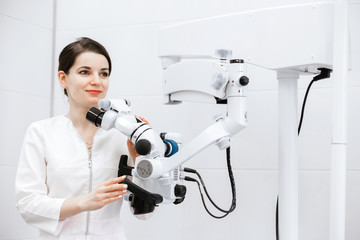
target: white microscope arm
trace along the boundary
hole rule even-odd
[[[248,80],[243,71],[243,61],[239,59],[229,59],[229,52],[224,51],[220,57],[205,60],[193,60],[177,63],[165,70],[164,74],[164,78],[166,93],[165,102],[169,104],[179,103],[181,101],[194,101],[212,103],[220,102],[227,103],[228,109],[227,116],[218,117],[215,123],[206,129],[199,135],[183,147],[180,151],[169,158],[160,158],[153,161],[145,156],[137,159],[134,172],[134,175],[143,179],[155,179],[160,178],[181,165],[205,148],[213,144],[218,145],[220,149],[224,149],[230,146],[230,138],[241,130],[247,126],[246,111],[246,101],[245,90]],[[142,171],[139,175],[139,169]]]
[[[229,118],[220,118],[216,122],[205,130],[199,135],[185,146],[181,151],[171,157],[167,160],[163,161],[162,168],[162,172],[167,172],[181,165],[190,159],[195,155],[209,146],[214,144],[218,145],[220,149],[224,149],[230,146],[230,137],[239,131],[246,127],[246,125],[238,125]],[[234,124],[232,128],[227,125],[231,122],[230,124]]]

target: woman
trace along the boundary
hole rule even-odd
[[[126,192],[127,186],[121,183],[124,177],[117,177],[117,171],[120,155],[130,153],[133,160],[137,155],[132,145],[123,134],[116,130],[105,131],[96,127],[85,119],[87,111],[92,107],[98,107],[98,101],[106,96],[109,84],[109,78],[111,71],[111,61],[109,55],[103,46],[94,40],[87,38],[82,38],[65,47],[59,57],[58,77],[64,92],[68,97],[70,107],[68,114],[36,122],[30,125],[25,136],[21,152],[16,179],[16,198],[18,210],[25,221],[40,230],[40,237],[48,239],[125,239],[124,233],[120,219],[121,197]]]

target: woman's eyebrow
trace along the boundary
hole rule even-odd
[[[88,66],[80,66],[78,69],[78,70],[82,68],[88,69],[92,69]]]
[[[77,70],[84,68],[85,69],[91,69],[91,67],[87,66],[80,66]],[[109,68],[101,68],[102,71],[107,70],[105,71],[109,71]]]

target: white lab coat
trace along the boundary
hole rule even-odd
[[[16,180],[16,195],[17,207],[21,215],[26,222],[40,230],[40,238],[45,239],[126,239],[120,217],[120,212],[122,200],[117,201],[107,205],[103,208],[95,211],[81,213],[72,217],[59,221],[61,207],[65,199],[84,194],[93,190],[101,183],[111,178],[117,177],[117,172],[120,156],[128,153],[125,136],[115,129],[107,131],[99,128],[94,137],[91,157],[89,153],[86,144],[81,138],[71,120],[64,115],[32,123],[26,133],[21,151]],[[129,165],[132,161],[129,156]]]

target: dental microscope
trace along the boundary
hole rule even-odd
[[[184,80],[181,85],[175,80],[169,80],[165,88],[166,95],[165,104],[176,104],[190,99],[202,102],[209,102],[227,105],[227,116],[218,116],[212,125],[207,128],[191,141],[182,147],[181,135],[173,133],[158,133],[147,124],[132,114],[127,100],[120,100],[120,106],[114,106],[107,98],[99,101],[100,109],[92,108],[88,111],[86,118],[95,125],[105,130],[114,128],[125,134],[134,145],[137,152],[140,156],[136,158],[134,167],[127,166],[127,155],[121,156],[119,167],[119,175],[133,176],[133,181],[125,178],[124,183],[128,184],[128,189],[131,193],[127,198],[131,203],[135,215],[151,213],[160,204],[172,203],[177,204],[181,203],[185,198],[186,190],[183,180],[183,165],[195,155],[210,145],[216,145],[222,150],[230,147],[230,138],[247,126],[246,109],[246,90],[249,80],[244,74],[243,66],[245,62],[241,59],[231,59],[231,51],[221,49],[216,51],[214,57],[205,61],[187,60],[169,67],[170,71],[165,71],[164,79],[174,79],[173,74],[180,71],[189,72],[184,70],[191,68],[197,68],[188,79],[199,79],[195,84]]]

